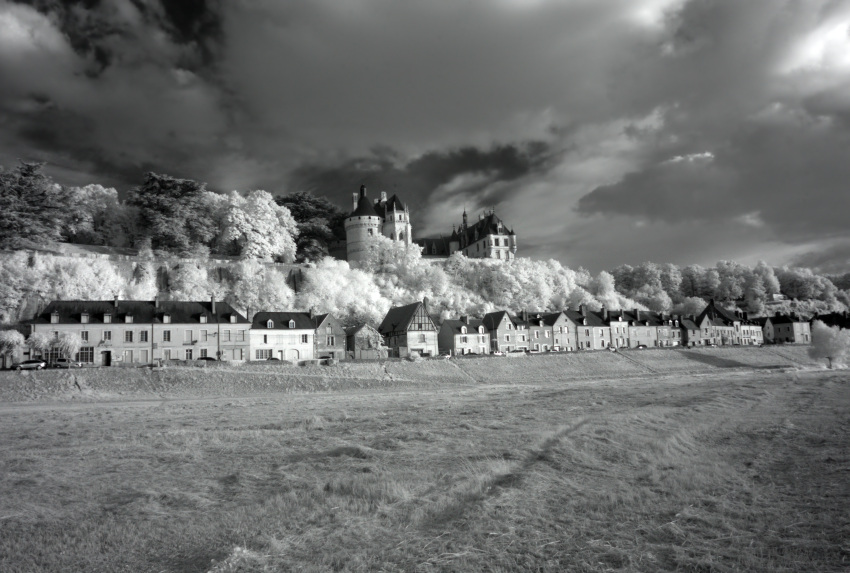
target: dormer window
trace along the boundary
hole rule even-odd
[[[484,327],[482,326],[481,325],[478,329],[479,334],[484,334]]]
[[[542,327],[544,326],[543,322],[541,319],[539,322],[539,326]]]
[[[133,323],[133,316],[129,314],[127,315],[125,315],[125,323]]]
[[[236,316],[232,314],[230,317],[230,322],[232,323],[236,323]]]
[[[59,322],[59,312],[55,311],[51,313],[51,324],[55,324]]]
[[[171,315],[166,313],[166,314],[163,315],[163,323],[167,324],[171,323]]]
[[[112,321],[112,315],[109,313],[105,313],[103,319],[104,323],[111,323]]]
[[[89,314],[87,313],[82,313],[81,316],[81,323],[85,324],[88,323],[89,323]]]
[[[467,328],[468,327],[465,326],[461,327],[461,334],[467,334]]]
[[[585,318],[583,319],[582,320],[583,325],[587,325],[587,319]]]
[[[274,327],[274,323],[272,320],[268,320],[266,324],[266,327],[269,329],[273,329]]]
[[[290,320],[288,325],[290,329],[294,329],[295,327],[295,322],[294,320]]]
[[[206,324],[208,321],[208,317],[205,315],[201,315],[200,318],[200,323],[202,324]]]

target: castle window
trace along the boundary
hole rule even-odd
[[[373,236],[373,229],[368,229],[368,234],[369,236]]]

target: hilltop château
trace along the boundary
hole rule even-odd
[[[481,215],[476,223],[470,225],[465,209],[460,228],[453,229],[451,236],[413,240],[409,208],[395,195],[388,198],[386,192],[381,192],[380,197],[372,201],[368,198],[365,185],[361,185],[359,192],[352,195],[352,211],[344,222],[344,239],[340,238],[330,245],[330,254],[337,258],[355,262],[364,260],[369,237],[381,235],[408,245],[416,244],[426,257],[447,257],[458,251],[471,258],[488,258],[506,260],[514,259],[517,248],[516,235],[492,211]]]

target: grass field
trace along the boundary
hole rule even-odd
[[[250,396],[0,405],[0,571],[206,572],[307,571],[838,571],[850,568],[850,377],[846,371],[727,370],[708,374],[581,381],[564,375],[517,385],[470,383],[311,393],[270,393]]]

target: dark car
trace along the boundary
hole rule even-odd
[[[635,347],[638,349],[646,349],[648,345],[640,344]]]
[[[280,359],[276,357],[270,357],[266,359],[269,361],[280,361]]]
[[[12,366],[13,369],[18,370],[33,369],[40,370],[44,369],[47,365],[44,360],[36,359],[30,359],[17,363]]]
[[[217,359],[213,357],[207,356],[202,356],[204,357],[200,357],[196,360],[201,361],[217,361]]]
[[[57,358],[50,366],[53,368],[82,368],[82,363],[77,361],[72,360],[68,358]]]

